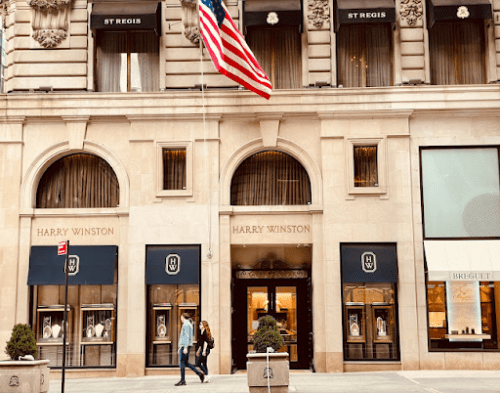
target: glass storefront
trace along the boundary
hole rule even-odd
[[[33,246],[31,250],[28,283],[31,287],[31,320],[39,352],[37,356],[38,360],[47,359],[51,361],[50,365],[55,368],[62,367],[63,355],[63,339],[64,329],[67,329],[66,346],[66,366],[87,368],[116,367],[117,285],[117,246],[71,246],[69,258],[67,322],[64,321],[65,286],[64,281],[64,255],[57,256],[57,246]]]
[[[201,315],[200,300],[200,286],[199,282],[201,261],[200,256],[201,247],[197,245],[147,245],[146,250],[147,322],[146,367],[166,367],[179,365],[178,346],[179,336],[181,329],[181,314],[188,314],[193,324],[193,344],[196,344]],[[195,363],[195,352],[192,348],[190,352],[190,362]]]
[[[498,341],[500,286],[499,282],[459,281],[436,281],[427,283],[428,315],[428,321],[430,350],[496,350],[500,349]]]
[[[344,351],[346,360],[383,359],[395,360],[399,359],[396,299],[395,285],[391,283],[349,283],[343,285],[344,311]]]
[[[342,274],[343,284],[343,320],[344,360],[400,360],[399,341],[397,289],[398,274],[396,244],[392,243],[352,243],[350,244],[341,244]]]
[[[177,349],[181,325],[181,321],[180,316],[185,313],[189,314],[194,326],[193,333],[193,344],[197,341],[198,328],[200,320],[199,295],[199,287],[196,285],[148,285],[148,319],[147,366],[178,366],[179,362]],[[195,352],[191,349],[190,356],[190,362],[194,364],[195,358]]]

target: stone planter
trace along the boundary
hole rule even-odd
[[[5,393],[46,393],[49,389],[49,367],[48,369],[49,360],[41,360],[39,361],[0,361],[0,392]]]
[[[268,381],[271,388],[271,392],[276,393],[288,393],[289,377],[289,366],[288,353],[281,352],[277,353],[269,353],[269,365],[267,364],[266,353],[253,353],[247,354],[247,376],[250,393],[268,393]]]

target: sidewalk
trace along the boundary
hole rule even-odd
[[[334,393],[338,392],[357,393],[375,392],[396,393],[416,392],[421,393],[500,393],[500,371],[427,371],[408,371],[334,374],[304,373],[291,373],[289,393]],[[65,393],[83,393],[88,392],[111,393],[122,393],[126,392],[141,393],[171,393],[175,392],[192,393],[249,393],[246,374],[241,373],[230,375],[214,375],[210,383],[201,384],[198,378],[193,373],[188,373],[186,377],[187,385],[178,387],[173,385],[180,379],[176,376],[156,376],[136,378],[66,379]],[[51,381],[49,393],[61,393],[61,381]]]

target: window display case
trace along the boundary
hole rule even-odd
[[[115,308],[113,304],[109,303],[107,304],[82,304],[80,311],[81,342],[80,357],[81,366],[88,366],[92,367],[103,366],[110,366],[113,364],[115,337],[115,323],[116,319],[115,312]]]
[[[36,344],[39,349],[38,358],[49,359],[54,367],[60,367],[62,364],[63,353],[64,315],[64,305],[41,305],[37,307]],[[68,306],[67,308],[69,324],[66,324],[67,328],[69,325],[68,338],[71,334],[71,329],[73,316],[71,308]],[[67,362],[71,354],[68,350],[67,355]],[[67,343],[67,349],[69,344]]]
[[[150,333],[150,337],[152,337],[153,355],[153,364],[170,364],[172,361],[172,350],[173,352],[172,343],[172,307],[171,303],[158,303],[153,305],[150,315],[151,320],[149,325],[151,330]]]
[[[378,304],[374,303],[372,306],[372,322],[373,326],[372,330],[373,334],[373,339],[374,343],[393,343],[393,338],[392,329],[394,322],[394,314],[393,305],[387,304]]]
[[[346,334],[348,343],[364,343],[366,339],[365,336],[365,325],[364,304],[355,302],[347,302],[345,308],[345,316],[346,320],[344,325],[347,331]]]

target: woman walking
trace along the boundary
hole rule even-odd
[[[207,358],[209,354],[212,341],[212,337],[211,333],[210,328],[207,321],[201,321],[199,326],[200,328],[200,334],[197,341],[196,348],[196,356],[197,354],[196,364],[203,372],[205,375],[205,382],[210,382],[210,377],[208,372],[207,363]]]
[[[192,345],[193,333],[193,327],[189,319],[189,314],[182,314],[181,317],[182,326],[179,341],[179,357],[181,378],[179,382],[174,385],[177,386],[186,385],[185,376],[185,367],[187,366],[197,374],[203,384],[204,380],[204,374],[199,372],[194,365],[189,363],[189,356],[190,346]]]

